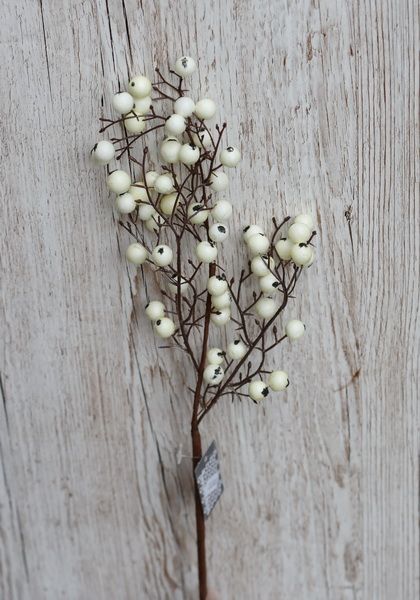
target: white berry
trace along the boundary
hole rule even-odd
[[[209,148],[212,144],[212,140],[209,131],[205,128],[203,127],[198,130],[198,133],[193,133],[193,140],[196,145],[201,148]]]
[[[216,105],[214,101],[210,99],[206,98],[200,100],[196,103],[194,112],[197,117],[202,120],[206,120],[210,119],[215,115],[216,111]]]
[[[131,178],[129,174],[122,170],[115,170],[108,175],[107,180],[107,186],[109,190],[117,194],[121,194],[127,192],[131,185]]]
[[[228,289],[228,285],[226,280],[223,276],[213,275],[208,279],[207,284],[207,289],[210,295],[214,296],[218,296],[225,293]]]
[[[96,164],[100,165],[104,165],[109,163],[113,159],[115,154],[115,150],[113,144],[106,140],[102,140],[97,142],[91,151],[92,157]]]
[[[295,217],[294,222],[296,223],[300,223],[304,224],[311,230],[313,229],[314,223],[312,216],[308,214],[300,214]]]
[[[145,201],[138,205],[138,218],[142,221],[148,221],[153,217],[157,215],[158,217],[158,214],[154,207],[147,201]]]
[[[200,224],[204,223],[207,219],[209,214],[209,210],[205,206],[204,204],[199,203],[195,203],[190,205],[188,209],[188,217],[191,223],[196,224]]]
[[[250,224],[243,229],[243,238],[246,243],[248,243],[249,239],[254,235],[259,234],[264,234],[264,230],[258,225],[252,224]]]
[[[174,112],[179,115],[186,118],[190,117],[193,113],[195,108],[195,102],[189,97],[184,96],[177,99],[174,104]]]
[[[204,380],[207,384],[212,385],[216,385],[220,383],[224,377],[224,373],[223,368],[219,365],[213,364],[209,364],[205,369],[203,375]]]
[[[229,168],[236,167],[241,159],[241,155],[238,149],[232,146],[229,146],[221,152],[220,157],[220,163]]]
[[[143,132],[146,126],[146,122],[143,116],[132,111],[124,117],[124,124],[128,133],[139,134]]]
[[[149,302],[146,306],[145,311],[147,316],[151,321],[155,321],[164,317],[165,313],[165,307],[163,303],[159,301],[155,300]]]
[[[172,215],[176,207],[178,198],[178,195],[175,191],[174,193],[163,195],[160,200],[159,206],[162,213],[166,215]]]
[[[258,316],[263,319],[267,320],[272,318],[278,310],[279,306],[277,302],[273,298],[263,297],[256,302],[255,306],[255,310]]]
[[[134,99],[130,93],[126,92],[119,92],[114,95],[112,99],[112,105],[116,112],[120,114],[125,114],[132,110],[134,105]]]
[[[217,256],[217,250],[216,246],[212,243],[207,241],[202,241],[197,245],[196,250],[196,255],[199,261],[205,263],[210,263],[215,261]]]
[[[185,131],[186,127],[186,123],[185,118],[181,115],[177,114],[173,114],[165,121],[165,132],[170,136],[174,136],[181,135]]]
[[[156,180],[159,175],[156,171],[147,171],[145,175],[145,181],[148,188],[153,188]]]
[[[207,352],[207,354],[206,358],[208,363],[214,365],[219,365],[223,363],[225,357],[225,353],[219,348],[215,347],[214,348],[210,348]]]
[[[164,174],[158,176],[155,181],[154,186],[155,190],[160,194],[168,194],[174,191],[174,181],[172,176],[168,174]]]
[[[147,77],[143,76],[134,76],[130,81],[128,87],[130,94],[135,98],[143,98],[151,95],[152,87],[151,81]]]
[[[153,232],[157,232],[163,223],[164,222],[162,218],[158,213],[157,211],[153,210],[153,212],[149,219],[145,220],[145,226],[148,231]],[[139,218],[140,216],[140,208],[142,207],[139,207]],[[144,206],[148,206],[146,205],[141,205]]]
[[[196,69],[196,63],[192,58],[187,56],[183,56],[178,59],[175,64],[173,69],[178,76],[184,77],[192,74]]]
[[[148,255],[147,250],[139,243],[133,243],[128,246],[126,253],[126,257],[128,261],[136,265],[140,265],[144,263],[147,259]]]
[[[236,340],[228,344],[227,349],[227,355],[233,360],[239,360],[244,357],[248,350],[247,346],[240,340]]]
[[[259,233],[251,236],[248,240],[247,244],[250,252],[252,256],[266,254],[269,249],[270,245],[269,239],[263,234]]]
[[[301,223],[294,223],[289,227],[288,232],[288,238],[291,242],[295,243],[304,243],[308,241],[311,235],[311,230],[305,224]]]
[[[175,330],[175,324],[172,319],[167,317],[163,317],[155,321],[154,327],[156,332],[160,337],[165,339],[170,337],[174,334]]]
[[[230,308],[226,307],[227,308],[218,309],[212,312],[210,316],[212,323],[218,327],[222,327],[228,323],[231,317],[231,313]]]
[[[269,274],[271,270],[275,267],[275,263],[273,258],[266,255],[261,256],[256,256],[252,259],[251,264],[251,270],[253,274],[259,277],[262,277]]]
[[[260,288],[262,292],[267,294],[269,293],[273,293],[276,291],[280,284],[279,280],[271,273],[268,273],[260,278],[259,281]]]
[[[137,114],[142,115],[146,115],[149,111],[152,104],[152,101],[150,96],[145,96],[147,97],[139,98],[135,98],[134,101],[134,105],[133,109]]]
[[[175,137],[171,137],[165,139],[160,145],[159,151],[161,156],[164,161],[170,164],[174,164],[178,162],[180,153],[181,145],[179,141]]]
[[[218,171],[211,174],[210,179],[210,185],[211,189],[217,192],[223,191],[228,188],[229,182],[227,175],[223,171]]]
[[[300,338],[304,334],[305,330],[305,326],[302,321],[298,320],[290,320],[286,325],[285,333],[291,340],[295,340]]]
[[[173,258],[173,251],[169,246],[165,245],[159,245],[154,248],[152,255],[152,259],[155,265],[161,267],[166,267],[172,262]]]
[[[269,389],[267,385],[263,382],[259,380],[254,380],[249,383],[248,390],[248,394],[251,399],[257,402],[264,400],[269,394]]]
[[[200,156],[200,151],[198,147],[191,143],[187,143],[182,145],[179,152],[179,161],[185,165],[193,165],[199,160]]]
[[[144,182],[136,182],[129,188],[129,192],[133,197],[136,202],[136,203],[145,202],[149,202],[147,190],[146,190]]]
[[[227,226],[222,223],[214,223],[209,229],[209,236],[212,241],[217,242],[223,242],[228,237],[229,231],[227,227]]]
[[[270,375],[268,380],[268,384],[270,388],[274,391],[282,391],[288,387],[289,381],[287,373],[283,371],[279,370],[277,371],[273,371]]]
[[[291,251],[291,257],[293,261],[296,265],[301,267],[305,266],[310,262],[312,258],[313,252],[311,247],[304,243],[300,243],[298,244],[294,244]]]
[[[230,219],[233,210],[232,206],[230,202],[222,199],[217,201],[214,206],[211,210],[211,214],[214,219],[219,222],[224,222]]]
[[[275,245],[275,248],[279,258],[286,261],[291,259],[291,252],[293,245],[293,244],[289,239],[285,238],[281,238]]]
[[[134,211],[136,207],[136,203],[134,198],[132,194],[127,192],[118,196],[117,196],[115,204],[117,211],[122,214],[128,214]]]
[[[225,292],[219,295],[212,295],[211,302],[213,308],[217,310],[219,310],[225,308],[229,308],[231,304],[231,296],[228,291]]]

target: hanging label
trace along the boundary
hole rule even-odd
[[[204,516],[206,520],[217,503],[223,491],[223,483],[221,478],[219,460],[215,442],[213,441],[195,468],[195,476],[198,488]]]

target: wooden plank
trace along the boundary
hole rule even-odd
[[[419,546],[418,519],[419,219],[416,159],[418,151],[418,22],[415,2],[244,1],[146,2],[41,2],[2,2],[3,49],[1,98],[3,139],[1,224],[2,314],[0,437],[0,596],[6,599],[195,598],[196,581],[190,462],[175,460],[180,444],[189,455],[190,373],[182,356],[163,354],[144,317],[143,305],[159,288],[126,266],[122,255],[129,239],[116,226],[103,175],[85,160],[97,134],[101,100],[108,115],[112,92],[134,72],[152,73],[154,64],[165,67],[182,52],[198,58],[199,74],[191,80],[192,95],[212,96],[220,103],[219,119],[229,121],[229,143],[240,143],[244,159],[231,178],[230,196],[236,209],[232,240],[222,247],[229,271],[240,268],[246,253],[237,251],[241,226],[255,220],[268,227],[271,216],[310,210],[319,218],[318,258],[299,289],[291,315],[301,316],[309,326],[305,342],[281,347],[272,363],[287,369],[293,382],[285,396],[258,408],[245,402],[220,404],[205,425],[205,443],[217,438],[226,490],[209,523],[209,578],[223,598],[414,599],[419,595]],[[351,238],[345,211],[352,206]]]

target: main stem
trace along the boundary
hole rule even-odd
[[[198,424],[198,413],[200,405],[201,391],[206,359],[208,340],[211,309],[211,296],[207,293],[203,338],[202,351],[198,370],[197,383],[194,396],[193,411],[191,424],[193,477],[195,494],[196,534],[199,587],[199,600],[205,600],[207,595],[207,579],[206,556],[205,533],[205,521],[197,484],[195,477],[195,469],[202,456],[202,450],[201,437]],[[215,264],[209,264],[209,277],[215,274],[216,269]]]

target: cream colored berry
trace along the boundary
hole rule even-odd
[[[247,346],[240,340],[238,339],[228,344],[227,349],[227,356],[233,360],[239,360],[243,358],[246,354],[248,350]]]
[[[228,284],[224,276],[216,275],[212,275],[208,280],[207,285],[207,289],[210,295],[214,296],[218,296],[224,293],[228,290]]]
[[[268,238],[263,234],[259,233],[251,236],[248,240],[247,245],[251,255],[253,256],[266,254],[270,247],[270,243]]]
[[[231,317],[231,313],[230,308],[221,308],[223,309],[214,310],[211,314],[210,318],[212,323],[218,327],[221,327],[225,325],[230,321]]]
[[[129,192],[133,197],[136,203],[145,202],[149,202],[147,190],[146,190],[144,182],[135,182],[129,189]]]
[[[159,301],[155,300],[149,302],[146,306],[145,311],[147,316],[151,321],[155,321],[164,317],[165,315],[165,307],[163,303]]]
[[[212,190],[218,192],[223,191],[227,189],[229,184],[228,176],[224,172],[220,171],[215,171],[217,172],[212,173],[210,177],[210,186]]]
[[[136,203],[131,193],[127,192],[118,196],[117,197],[115,203],[116,208],[119,213],[124,214],[128,214],[134,211],[136,207]]]
[[[305,225],[311,230],[313,229],[314,223],[312,216],[308,214],[300,214],[295,217],[294,222],[297,223],[301,223]]]
[[[189,206],[187,213],[188,213],[189,221],[194,224],[203,224],[207,220],[209,213],[209,209],[207,209],[205,205],[201,203],[194,203]]]
[[[282,239],[278,240],[275,246],[276,251],[280,259],[287,261],[291,259],[291,252],[293,245],[294,245],[292,241],[287,238],[280,238]]]
[[[107,178],[107,185],[109,190],[118,194],[124,193],[128,191],[131,185],[131,178],[129,174],[122,170],[115,170],[110,173]]]
[[[294,223],[289,227],[287,236],[289,240],[295,244],[306,243],[309,239],[311,235],[311,231],[307,225],[300,223]]]
[[[286,324],[286,328],[285,332],[289,339],[294,340],[298,339],[304,335],[305,331],[305,326],[303,322],[295,319],[290,321]]]
[[[173,214],[174,210],[176,209],[178,198],[178,193],[174,192],[170,194],[163,195],[160,200],[160,209],[162,213],[169,216]]]
[[[270,272],[259,279],[259,283],[261,291],[266,294],[275,293],[280,284],[279,280]]]
[[[268,320],[272,318],[276,313],[278,311],[279,307],[278,303],[272,298],[268,297],[262,297],[256,302],[255,306],[255,310],[257,314],[261,319]]]
[[[313,251],[311,247],[304,243],[294,244],[291,251],[291,257],[294,263],[298,266],[302,267],[307,265],[312,259],[313,255]]]
[[[229,308],[231,304],[232,300],[230,293],[227,291],[217,296],[213,295],[211,300],[212,306],[214,309],[219,310],[225,308]]]
[[[288,387],[289,381],[287,373],[283,371],[279,370],[277,371],[273,371],[270,375],[268,380],[268,384],[270,388],[274,391],[282,391]]]
[[[154,187],[157,193],[162,194],[168,194],[174,192],[174,180],[171,174],[162,174],[157,177],[154,184]]]
[[[215,115],[217,108],[215,103],[213,100],[206,98],[200,100],[196,103],[194,111],[196,116],[200,119],[203,120],[211,119]]]
[[[253,380],[255,381],[251,381],[248,387],[248,394],[253,401],[259,402],[265,399],[269,394],[269,389],[266,383],[262,381],[258,380]]]
[[[266,255],[261,256],[256,256],[252,259],[251,264],[251,270],[253,274],[259,277],[262,277],[269,274],[274,267],[275,267],[275,263],[273,258]]]
[[[148,253],[146,249],[142,244],[138,243],[133,243],[128,246],[126,253],[126,257],[128,261],[136,265],[140,265],[144,263],[147,259]]]
[[[205,382],[210,385],[218,385],[222,380],[224,376],[224,370],[220,365],[210,364],[204,369],[203,377]]]
[[[155,322],[154,327],[156,332],[161,338],[166,339],[170,337],[174,334],[176,328],[173,320],[167,317],[162,317]]]
[[[91,152],[94,162],[99,165],[105,165],[109,163],[113,159],[115,155],[115,149],[112,143],[107,140],[101,140],[95,144]]]
[[[223,362],[225,358],[225,352],[223,352],[220,348],[215,347],[211,348],[207,351],[206,359],[209,364],[217,365],[221,365]]]
[[[170,164],[174,164],[178,163],[180,154],[181,144],[176,138],[172,137],[168,137],[161,143],[159,149],[160,155],[164,161]]]
[[[142,221],[148,222],[148,221],[154,217],[158,217],[159,216],[157,212],[153,206],[147,201],[143,202],[141,202],[138,206],[138,218]]]
[[[131,79],[128,85],[128,90],[131,95],[135,98],[142,98],[150,96],[152,89],[152,85],[150,80],[145,76],[139,75],[141,76],[136,76]]]
[[[211,242],[205,241],[201,241],[203,242],[199,242],[196,248],[196,255],[199,261],[203,263],[210,263],[215,261],[217,257],[217,249],[215,245]]]
[[[146,122],[143,116],[133,111],[129,112],[124,118],[124,124],[127,132],[134,134],[140,134],[145,130],[146,126]]]
[[[149,113],[150,108],[152,104],[152,101],[150,96],[145,96],[147,97],[139,98],[135,98],[134,100],[134,104],[133,109],[137,115],[145,115]]]
[[[173,258],[173,252],[171,248],[166,245],[162,244],[155,247],[152,253],[152,259],[155,265],[159,267],[166,267],[172,262]]]

